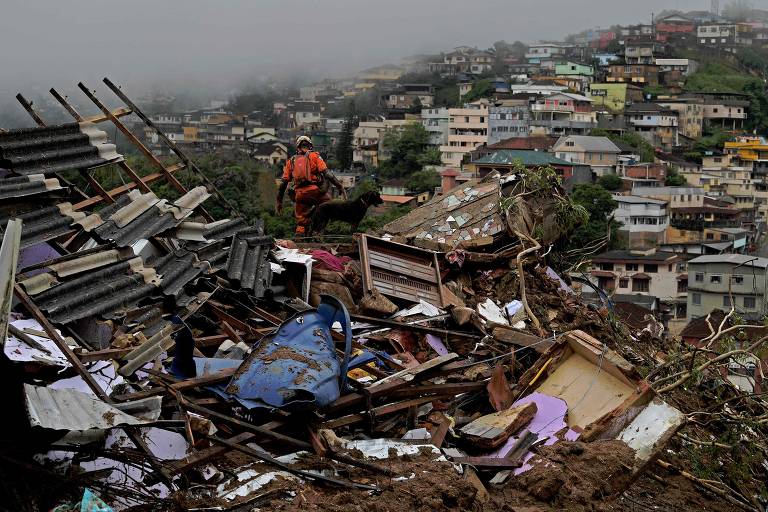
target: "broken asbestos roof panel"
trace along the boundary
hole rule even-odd
[[[115,145],[107,142],[107,134],[91,123],[83,122],[44,127],[19,129],[0,133],[0,166],[18,175],[49,174],[76,169],[86,169],[106,165],[124,159],[116,150]]]
[[[37,306],[47,313],[50,320],[57,323],[66,323],[82,318],[112,312],[124,307],[135,305],[141,300],[158,292],[159,279],[154,269],[144,267],[140,258],[136,257],[75,275],[71,278],[59,279],[49,273],[37,275],[20,283],[31,296]]]
[[[31,425],[53,430],[78,431],[96,429],[106,430],[121,425],[139,425],[147,422],[127,414],[112,406],[85,393],[69,389],[54,389],[47,387],[41,387],[25,384],[24,389],[26,410]]]
[[[467,248],[475,248],[492,245],[495,238],[501,236],[506,229],[500,210],[501,187],[498,176],[491,175],[481,180],[472,181],[443,195],[439,195],[402,217],[384,226],[383,231],[420,247],[436,250],[449,250],[460,247]]]

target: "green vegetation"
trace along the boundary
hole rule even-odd
[[[407,177],[422,170],[425,165],[434,165],[440,163],[439,153],[429,149],[429,134],[421,123],[412,123],[407,125],[401,130],[391,130],[384,134],[383,146],[389,153],[389,159],[381,163],[379,170],[382,177],[387,178],[394,178]]]
[[[758,79],[742,72],[722,61],[713,61],[709,59],[701,65],[696,73],[689,76],[685,86],[686,90],[694,92],[732,92],[739,93],[744,92],[747,85],[754,82]]]
[[[472,89],[462,99],[463,102],[468,103],[484,98],[488,98],[493,94],[494,90],[490,81],[488,80],[479,80],[474,83]]]
[[[426,168],[412,174],[408,179],[406,184],[407,188],[415,194],[419,194],[428,191],[434,191],[435,188],[440,185],[440,177],[432,168]]]
[[[618,175],[614,174],[607,174],[602,176],[597,180],[597,184],[602,187],[606,190],[611,191],[616,191],[620,189],[622,184],[622,180]]]
[[[353,133],[357,124],[354,109],[354,104],[351,104],[349,111],[345,120],[341,135],[337,145],[334,149],[334,166],[342,170],[350,169],[353,159]]]
[[[668,171],[665,181],[665,186],[686,186],[687,182],[685,178],[678,173],[678,169],[675,167],[671,167]]]
[[[612,214],[618,205],[609,191],[599,185],[589,184],[582,184],[575,187],[571,195],[571,199],[575,204],[584,208],[588,214],[588,221],[576,229],[567,241],[563,252],[578,253],[604,245],[600,250],[607,250],[621,247],[618,237],[618,229],[621,224],[613,220]]]

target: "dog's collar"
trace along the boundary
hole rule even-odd
[[[367,208],[369,205],[363,197],[361,195],[360,199],[361,203]]]

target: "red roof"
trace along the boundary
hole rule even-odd
[[[518,137],[506,139],[494,144],[488,145],[487,148],[494,150],[499,149],[522,150],[533,150],[548,151],[557,141],[557,137],[541,136],[534,136],[530,137]]]
[[[652,277],[647,274],[643,273],[637,273],[632,276],[633,279],[650,280],[651,278]]]
[[[600,277],[606,277],[615,278],[615,274],[611,272],[607,271],[596,270],[592,270],[591,273],[593,276]]]

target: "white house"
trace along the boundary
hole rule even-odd
[[[666,201],[636,196],[627,196],[615,194],[613,198],[619,204],[614,213],[615,220],[624,224],[619,229],[620,235],[627,237],[630,249],[642,249],[655,246],[666,241],[666,231],[669,224],[669,219]]]

